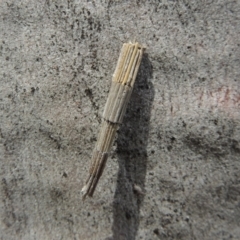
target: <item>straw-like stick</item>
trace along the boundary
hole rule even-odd
[[[122,122],[127,106],[127,104],[130,98],[134,84],[141,61],[143,53],[144,48],[138,43],[125,43],[122,48],[115,72],[114,72],[111,86],[109,94],[105,108],[103,114],[102,124],[96,145],[94,151],[93,151],[91,167],[89,171],[89,175],[85,185],[82,190],[83,194],[83,200],[87,195],[92,196],[104,169],[109,153],[114,141],[117,129]]]

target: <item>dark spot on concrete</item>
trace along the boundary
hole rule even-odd
[[[153,230],[154,234],[159,235],[159,229],[157,228]]]
[[[34,94],[35,90],[35,88],[33,87],[31,87],[31,93]]]
[[[128,212],[126,212],[125,215],[127,220],[130,220],[131,218],[131,214]]]

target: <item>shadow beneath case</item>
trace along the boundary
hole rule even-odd
[[[147,162],[147,149],[149,130],[149,125],[151,108],[154,97],[154,91],[153,86],[150,80],[152,77],[152,66],[146,53],[143,57],[130,101],[122,124],[118,132],[117,143],[117,149],[116,151],[119,165],[119,169],[115,194],[113,204],[113,223],[112,230],[113,234],[111,239],[117,240],[121,240],[125,239],[132,240],[136,238],[139,222],[140,208],[144,198],[144,193]],[[137,185],[139,187],[133,187]]]

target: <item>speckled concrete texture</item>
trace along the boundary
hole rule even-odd
[[[0,240],[21,239],[74,239],[131,240],[178,239],[235,240],[240,239],[240,64],[240,2],[220,0],[214,1],[177,1],[135,0],[131,1],[93,0],[58,1],[42,0],[2,0],[0,6]],[[82,201],[80,192],[86,179],[91,157],[101,121],[101,117],[110,86],[112,77],[122,44],[130,40],[136,40],[145,45],[146,49],[127,112],[103,174],[93,197]]]

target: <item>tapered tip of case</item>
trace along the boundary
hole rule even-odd
[[[87,186],[85,185],[82,189],[81,191],[82,195],[82,200],[85,200],[87,191],[85,190],[87,190]]]
[[[91,191],[91,180],[89,183],[89,178],[87,182],[85,185],[84,185],[81,191],[82,195],[82,200],[84,201],[87,196],[91,197],[92,196]]]

